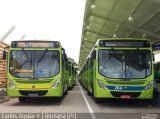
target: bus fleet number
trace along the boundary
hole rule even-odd
[[[123,86],[115,86],[115,90],[123,90],[122,87]]]

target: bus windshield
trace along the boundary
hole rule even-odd
[[[12,75],[18,78],[29,78],[33,79],[40,78],[47,78],[52,77],[57,74],[59,73],[60,68],[60,60],[59,62],[60,56],[59,51],[44,50],[35,50],[33,51],[29,50],[25,50],[21,49],[23,50],[15,50],[10,52],[9,70],[10,70],[11,75]]]
[[[133,78],[137,79],[144,78],[150,75],[152,71],[151,70],[152,65],[151,64],[151,55],[150,51],[144,50],[146,51],[138,50],[120,50],[122,51],[116,50],[99,50],[99,73],[104,76],[108,78],[114,78],[129,79],[133,79]]]

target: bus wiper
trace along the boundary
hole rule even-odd
[[[34,77],[30,77],[29,80],[38,80],[39,78]]]
[[[121,78],[120,80],[124,81],[128,81],[132,79],[130,78]]]
[[[27,59],[27,61],[30,61],[30,59],[28,55],[24,49],[23,47],[22,50]]]
[[[27,59],[27,62],[26,60],[23,64],[22,63],[20,67],[21,67],[28,62],[30,62],[32,66],[32,57],[31,55],[31,60],[28,55],[24,49],[23,47],[22,50]]]
[[[46,49],[43,53],[38,60],[37,64],[39,64],[39,63],[45,55],[47,53],[48,49]]]

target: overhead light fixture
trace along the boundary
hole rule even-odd
[[[148,35],[144,33],[143,36],[143,38],[146,38],[147,36]]]
[[[88,36],[88,31],[86,33]]]
[[[116,37],[118,36],[115,34],[113,34],[114,39]]]
[[[85,39],[86,41],[86,38]]]
[[[93,18],[93,17],[92,15],[90,18],[90,22]]]
[[[87,30],[88,29],[91,27],[87,26]]]
[[[130,16],[128,17],[128,21],[129,21],[133,22],[133,18],[134,17]]]
[[[95,5],[91,5],[92,10],[94,7],[95,9]]]

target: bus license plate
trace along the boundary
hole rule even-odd
[[[129,95],[121,95],[120,98],[125,99],[130,99],[133,98]]]

